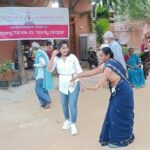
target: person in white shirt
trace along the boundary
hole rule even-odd
[[[77,133],[76,123],[77,113],[77,103],[80,90],[80,84],[79,79],[74,82],[70,82],[73,77],[77,74],[82,72],[82,69],[76,56],[75,55],[70,53],[69,49],[68,42],[64,40],[63,40],[59,42],[58,46],[58,50],[53,51],[51,59],[49,62],[48,67],[49,70],[52,71],[56,68],[59,75],[59,87],[61,103],[63,112],[65,119],[65,121],[62,128],[64,130],[69,129],[71,126],[71,133],[72,135],[76,135]]]
[[[118,61],[118,62],[122,64],[122,65],[126,70],[126,64],[123,56],[122,49],[118,42],[117,43],[114,39],[113,33],[110,31],[106,31],[108,32],[105,32],[103,36],[104,40],[105,43],[108,44],[112,51],[114,55],[114,59]]]
[[[46,52],[43,51],[40,47],[39,43],[35,42],[32,43],[32,47],[35,51],[36,50],[35,60],[34,64],[35,70],[35,78],[36,80],[35,91],[40,103],[42,108],[47,109],[48,109],[51,102],[51,98],[48,92],[48,90],[52,89],[53,88],[52,81],[52,76],[50,72],[48,72],[47,67],[47,66],[49,59],[46,53]]]

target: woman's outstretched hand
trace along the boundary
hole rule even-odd
[[[97,85],[93,87],[87,87],[85,90],[97,91],[96,90],[100,87]]]
[[[71,82],[76,82],[74,81],[78,79],[78,75],[75,76],[74,75],[70,81]]]
[[[90,91],[96,91],[99,87],[97,85],[93,87],[89,87],[81,86],[81,92]]]

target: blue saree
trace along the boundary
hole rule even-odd
[[[99,140],[99,141],[103,147],[104,146],[111,144],[112,144],[119,147],[127,146],[129,144],[133,142],[134,138],[133,132],[134,116],[134,111],[133,113],[134,106],[134,102],[133,93],[132,89],[129,84],[126,77],[126,71],[122,66],[120,63],[115,60],[109,60],[105,63],[105,67],[108,67],[113,71],[118,74],[121,78],[121,79],[115,88],[115,92],[111,92],[110,101],[109,99],[109,104],[105,118]],[[110,91],[112,91],[112,89],[110,86]]]
[[[143,69],[142,69],[138,67],[137,66],[140,61],[139,57],[135,54],[132,54],[129,58],[126,63],[132,67],[134,68],[130,68],[129,66],[128,71],[128,79],[131,85],[132,86],[136,88],[139,88],[144,87],[145,83],[145,80],[144,73]]]

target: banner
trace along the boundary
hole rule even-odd
[[[69,38],[69,16],[68,9],[66,8],[54,8],[34,7],[1,7],[0,10],[0,40],[20,40],[41,39],[48,39],[52,38],[57,39],[65,39]]]

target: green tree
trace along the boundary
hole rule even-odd
[[[109,11],[107,7],[100,4],[97,4],[96,6],[96,10],[97,18],[109,18]]]
[[[98,19],[96,22],[95,27],[97,35],[97,39],[101,44],[103,42],[103,38],[102,37],[104,33],[108,30],[109,26],[109,20],[105,18],[101,18],[103,19]]]
[[[109,15],[109,9],[107,5],[102,3],[99,1],[99,3],[96,3],[96,12],[97,16],[96,14],[97,17],[95,22],[94,23],[95,28],[97,36],[97,39],[99,43],[102,43],[103,42],[103,38],[102,37],[104,33],[108,30],[109,26],[109,21],[110,23],[109,18],[110,13]]]
[[[137,20],[150,23],[150,0],[97,0],[96,2],[100,4],[108,9],[110,9],[110,8],[114,10],[116,14],[116,18],[120,18],[120,20],[123,19],[130,19]],[[96,0],[92,0],[94,1]],[[121,17],[118,17],[119,16]]]
[[[150,0],[118,0],[118,5],[114,5],[114,8],[117,14],[117,15],[122,16],[119,18],[124,18],[124,17],[128,19],[137,20],[150,23]]]
[[[143,22],[149,22],[150,24],[150,1],[148,0],[135,0],[131,3],[132,2],[128,3],[131,4],[127,7],[129,7],[127,11],[128,11],[129,17],[132,19],[145,21]]]

